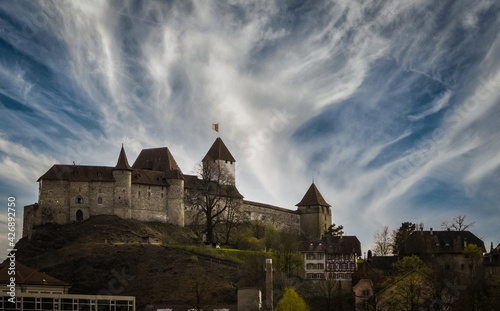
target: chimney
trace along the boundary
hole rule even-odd
[[[433,228],[430,228],[430,235],[433,235]]]
[[[266,259],[266,309],[272,311],[274,307],[273,304],[273,278],[272,263],[272,259]]]

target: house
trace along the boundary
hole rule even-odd
[[[11,266],[11,260],[5,260],[0,266],[0,310],[112,310],[135,311],[135,297],[129,296],[82,295],[68,294],[71,285],[44,273],[35,270],[26,266],[19,261],[15,261],[15,265]],[[10,293],[11,287],[15,287],[15,295]],[[15,271],[15,274],[11,273],[8,271]],[[10,281],[13,276],[15,281]],[[11,286],[13,282],[15,285]]]
[[[324,236],[319,242],[311,242],[301,244],[300,250],[304,257],[304,263],[305,279],[333,279],[346,282],[352,282],[352,275],[357,269],[357,260],[359,255],[361,255],[361,245],[356,236]]]
[[[431,227],[430,231],[419,230],[412,233],[404,243],[402,256],[418,255],[434,272],[439,274],[441,278],[453,284],[462,284],[482,263],[482,255],[476,260],[465,255],[464,250],[470,245],[476,245],[484,254],[486,251],[483,241],[469,231],[433,231]]]

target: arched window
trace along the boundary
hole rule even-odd
[[[83,212],[80,210],[79,209],[76,213],[76,220],[78,221],[82,221],[83,219]]]
[[[76,203],[78,204],[82,204],[83,202],[83,197],[79,195],[76,197]]]
[[[98,204],[102,204],[102,197],[98,197]]]

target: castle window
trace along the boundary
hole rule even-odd
[[[102,204],[102,197],[98,197],[98,204]]]
[[[76,220],[78,221],[82,221],[83,219],[83,212],[80,210],[79,209],[76,213]]]
[[[148,193],[148,197],[151,197],[151,193],[149,191]]]
[[[141,192],[139,190],[138,192],[138,196],[140,197],[141,196]]]
[[[78,204],[82,204],[83,202],[83,197],[79,195],[76,197],[76,201],[74,201]]]
[[[163,192],[162,194],[161,192],[161,198],[165,197],[164,196]]]

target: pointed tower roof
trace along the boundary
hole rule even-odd
[[[302,199],[296,206],[314,206],[312,205],[330,206],[324,199],[319,191],[313,182]]]
[[[237,162],[236,161],[229,151],[228,149],[220,137],[218,137],[213,144],[203,159],[203,161],[210,160],[224,160],[228,161]]]
[[[117,170],[132,170],[132,169],[129,164],[124,150],[123,143],[122,146],[118,160],[118,161],[114,169]]]
[[[162,171],[164,172],[172,170],[177,170],[182,172],[180,168],[176,162],[174,158],[167,147],[160,148],[143,149],[137,158],[132,167],[135,169],[140,169],[156,171]]]

